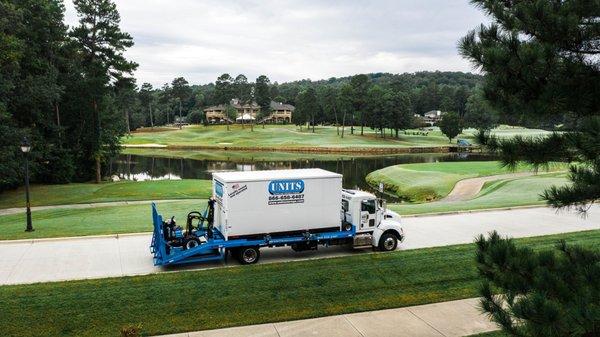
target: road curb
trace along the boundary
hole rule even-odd
[[[16,244],[29,243],[33,244],[37,242],[65,241],[69,241],[86,239],[92,239],[113,238],[117,239],[120,237],[145,236],[152,234],[152,232],[136,232],[134,233],[106,234],[100,235],[78,236],[66,237],[44,238],[25,239],[9,240],[0,240],[0,245],[7,244]]]
[[[526,205],[522,206],[516,206],[500,208],[491,208],[483,209],[467,210],[451,211],[430,213],[414,214],[400,215],[404,218],[422,217],[429,216],[434,216],[453,215],[464,214],[477,213],[497,211],[503,211],[523,209],[540,208],[549,208],[548,206],[538,205]]]

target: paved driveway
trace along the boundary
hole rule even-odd
[[[6,241],[0,243],[0,285],[122,276],[191,269],[202,269],[237,265],[237,262],[224,263],[220,262],[175,268],[154,268],[149,250],[150,234],[84,238],[49,240],[37,240],[11,243]],[[600,205],[594,205],[585,219],[574,213],[563,212],[559,213],[547,208],[536,208],[417,217],[408,217],[403,220],[406,239],[399,249],[413,249],[473,242],[474,236],[497,229],[501,234],[516,237],[523,237],[595,229],[600,229]],[[362,254],[369,251],[354,251],[344,247],[327,247],[317,251],[297,253],[288,248],[278,248],[264,249],[261,259],[262,263],[358,254]]]

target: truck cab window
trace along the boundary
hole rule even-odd
[[[375,214],[376,212],[376,203],[374,199],[366,199],[368,200],[363,200],[361,204],[361,211],[366,211],[371,214]]]
[[[345,213],[346,212],[349,210],[349,202],[346,200],[342,200],[342,209]]]

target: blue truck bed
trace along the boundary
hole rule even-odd
[[[150,250],[153,255],[154,265],[161,266],[204,262],[224,259],[226,255],[227,249],[254,246],[255,247],[266,247],[290,245],[296,243],[308,243],[327,244],[331,241],[336,240],[353,238],[355,234],[355,228],[353,225],[350,231],[336,231],[320,233],[303,233],[299,235],[295,235],[279,237],[271,237],[267,235],[260,239],[242,239],[226,240],[222,234],[214,228],[212,237],[202,241],[198,246],[188,249],[181,247],[173,247],[164,239],[163,226],[163,218],[158,212],[156,205],[152,203],[153,234],[150,246]]]

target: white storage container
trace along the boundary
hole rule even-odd
[[[282,235],[293,232],[339,230],[341,225],[340,220],[342,180],[342,175],[321,169],[298,169],[292,170],[251,171],[213,173],[213,194],[216,200],[215,211],[215,227],[219,229],[225,237],[230,239],[263,235]]]

